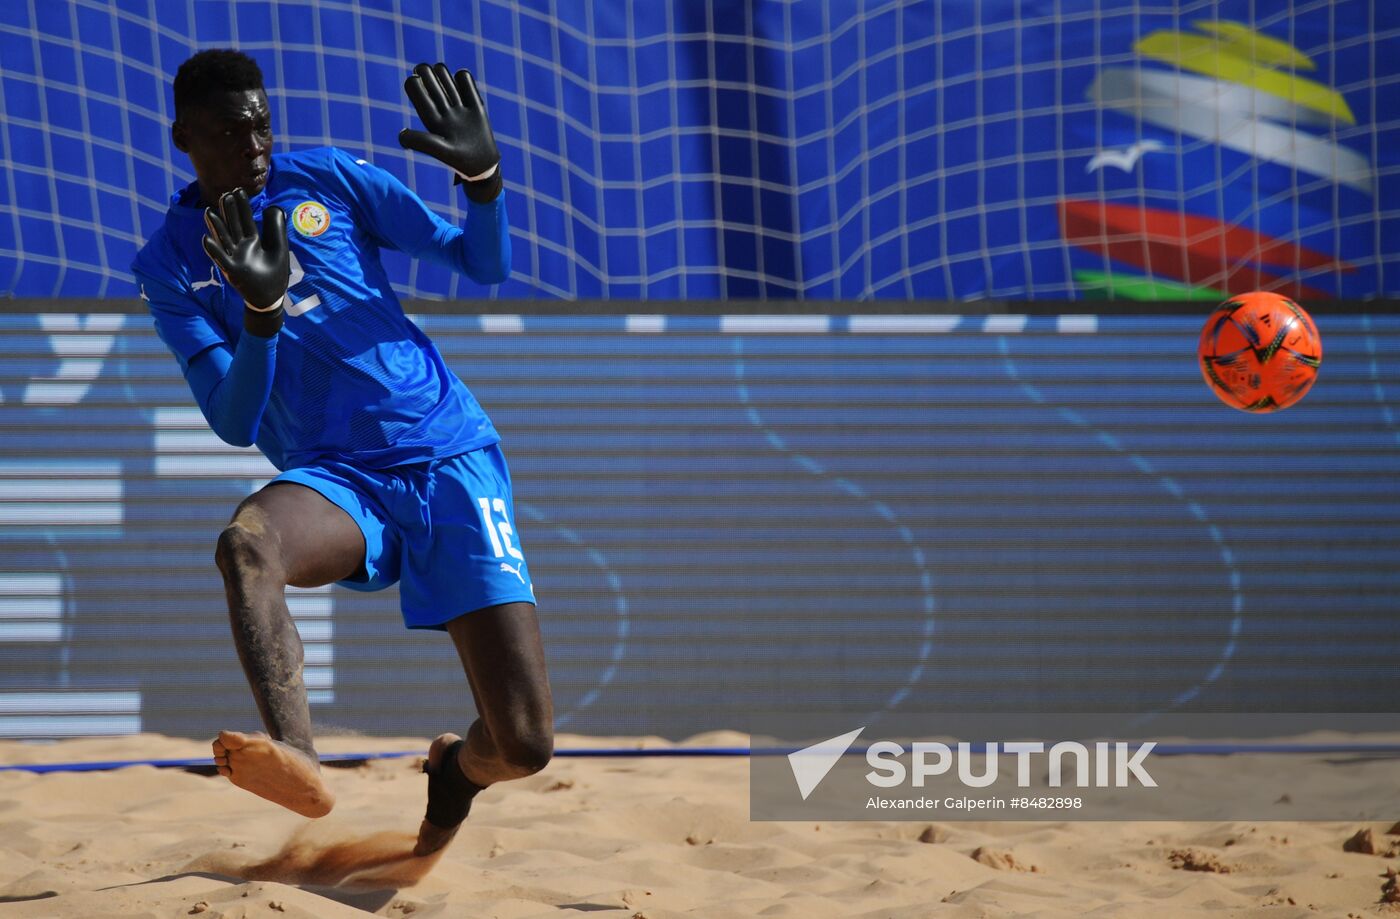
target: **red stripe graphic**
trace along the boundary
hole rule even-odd
[[[1194,286],[1210,286],[1233,294],[1268,289],[1296,299],[1331,299],[1329,293],[1289,279],[1261,265],[1277,266],[1290,272],[1305,269],[1333,268],[1348,272],[1356,270],[1349,264],[1315,250],[1203,216],[1106,202],[1065,200],[1059,204],[1062,237],[1071,245],[1141,268],[1151,276],[1178,280]]]

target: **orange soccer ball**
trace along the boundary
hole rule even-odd
[[[1214,394],[1228,406],[1253,413],[1273,412],[1289,407],[1303,398],[1315,381],[1322,358],[1322,344],[1314,321],[1302,307],[1285,296],[1269,292],[1253,292],[1235,296],[1221,304],[1209,317],[1199,339],[1198,354],[1202,374]]]

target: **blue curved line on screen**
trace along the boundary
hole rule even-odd
[[[617,618],[616,640],[611,652],[609,665],[589,690],[573,707],[555,716],[555,725],[566,725],[575,714],[592,705],[615,677],[619,665],[625,656],[630,629],[629,608],[620,579],[601,552],[586,544],[579,535],[569,528],[549,520],[545,514],[530,504],[522,503],[517,507],[535,522],[552,526],[567,542],[584,552],[595,567],[602,571],[614,595]]]
[[[894,710],[907,697],[915,683],[921,678],[932,648],[937,606],[931,577],[924,552],[918,545],[908,527],[900,522],[894,511],[885,502],[871,498],[860,485],[844,477],[830,473],[820,462],[791,448],[781,436],[766,424],[751,400],[747,384],[744,380],[743,337],[736,335],[732,344],[735,360],[736,389],[749,421],[760,431],[773,449],[788,456],[810,474],[827,480],[854,499],[865,502],[875,513],[892,526],[908,548],[918,570],[923,603],[924,622],[918,659],[901,687],[885,702],[884,711]]]
[[[1362,313],[1360,320],[1364,334],[1364,341],[1369,361],[1368,372],[1372,385],[1372,391],[1385,425],[1396,439],[1400,442],[1400,431],[1397,431],[1394,414],[1386,400],[1386,392],[1380,379],[1377,350],[1371,327],[1370,316]]]
[[[1228,572],[1232,598],[1232,615],[1229,638],[1215,664],[1202,680],[1176,696],[1168,708],[1176,708],[1193,700],[1208,686],[1219,678],[1234,655],[1242,628],[1244,603],[1240,573],[1235,563],[1233,553],[1225,541],[1220,529],[1210,520],[1203,507],[1196,501],[1187,497],[1179,483],[1169,476],[1158,472],[1146,458],[1129,450],[1116,436],[1095,426],[1075,410],[1064,406],[1055,406],[1059,415],[1074,426],[1093,433],[1096,439],[1109,450],[1126,457],[1144,475],[1156,479],[1157,484],[1175,498],[1185,503],[1192,516],[1205,526]],[[998,336],[998,349],[1003,357],[1003,365],[1007,374],[1034,403],[1044,405],[1049,401],[1038,388],[1022,379],[1010,352],[1007,336]],[[1153,711],[1140,716],[1133,723],[1149,720],[1162,711]]]
[[[1154,756],[1214,756],[1271,754],[1298,755],[1385,754],[1400,755],[1400,744],[1320,743],[1200,744],[1159,744],[1151,750]],[[697,747],[646,748],[603,748],[556,749],[553,755],[559,758],[680,758],[786,756],[799,748]],[[106,771],[134,767],[214,769],[211,758],[173,758],[163,759],[18,764],[0,766],[0,772],[27,772],[33,774],[71,773]],[[319,760],[327,764],[351,764],[379,760],[424,757],[424,751],[401,751],[325,754]],[[863,755],[866,749],[853,747],[847,755]],[[984,744],[972,744],[972,752],[984,752]],[[1128,749],[1136,749],[1141,743],[1127,742]]]

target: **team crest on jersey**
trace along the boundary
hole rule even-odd
[[[305,201],[297,206],[292,212],[292,223],[296,230],[305,237],[317,237],[328,229],[330,222],[330,215],[326,207],[316,201]]]

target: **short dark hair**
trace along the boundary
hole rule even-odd
[[[206,49],[193,55],[180,66],[173,82],[176,120],[207,102],[210,98],[224,93],[263,89],[263,75],[256,61],[242,52],[232,49]]]

